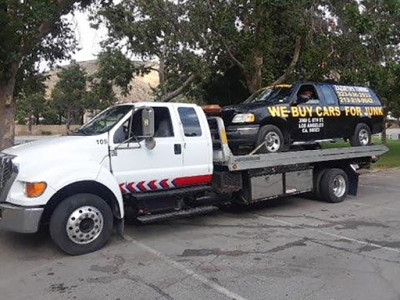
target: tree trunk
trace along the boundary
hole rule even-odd
[[[164,96],[166,94],[165,85],[165,62],[166,46],[164,45],[162,45],[161,54],[159,60],[160,60],[159,65],[159,82],[162,96]]]
[[[17,73],[19,65],[16,61],[12,65],[10,69],[10,78],[7,83],[0,84],[0,151],[7,148],[12,146],[14,143],[15,127],[15,123],[14,119],[15,115],[15,104],[13,100],[13,96],[15,85],[15,80]]]
[[[286,81],[295,68],[297,63],[299,59],[300,54],[302,47],[302,40],[301,36],[296,37],[296,41],[293,56],[292,60],[290,64],[284,74],[281,76],[274,82],[270,85],[275,85],[280,84]]]
[[[256,50],[253,57],[252,62],[253,60],[251,74],[248,74],[246,77],[248,88],[251,93],[253,93],[257,91],[261,88],[262,88],[262,72],[263,64],[264,62],[262,53],[260,51]]]
[[[6,104],[5,97],[4,99],[4,94],[0,92],[0,150],[2,150],[10,147],[14,145],[14,141],[15,121],[14,123],[15,108],[14,103]]]
[[[186,80],[180,87],[173,91],[167,93],[160,98],[161,102],[168,102],[172,100],[186,91],[187,87],[188,89],[194,80],[195,81],[196,77],[197,79],[196,75],[192,74]]]
[[[32,117],[31,113],[29,113],[28,122],[28,129],[31,134],[32,132],[32,124],[33,120],[32,122]]]
[[[71,118],[72,112],[71,114],[71,109],[68,108],[67,110],[66,117],[66,128],[68,132],[70,130]]]
[[[387,145],[387,134],[386,130],[387,126],[387,119],[385,118],[383,126],[383,129],[381,135],[381,140],[382,144]]]

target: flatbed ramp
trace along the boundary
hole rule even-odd
[[[237,156],[232,155],[228,156],[226,161],[222,164],[228,167],[230,171],[236,171],[263,168],[294,165],[299,164],[310,164],[320,162],[336,161],[339,160],[354,159],[371,158],[376,156],[380,156],[389,150],[385,145],[372,145],[371,146],[351,147],[335,148],[315,150],[297,151],[264,154],[260,154]]]

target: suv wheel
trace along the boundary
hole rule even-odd
[[[368,125],[364,123],[358,123],[356,127],[354,133],[355,134],[351,137],[350,142],[352,146],[366,146],[371,144],[371,131]]]
[[[90,194],[76,194],[65,199],[57,206],[52,215],[50,221],[50,235],[55,244],[65,252],[72,255],[78,255],[93,252],[103,247],[108,240],[112,232],[113,224],[113,215],[110,207],[104,200],[96,195]]]
[[[282,149],[284,145],[284,140],[283,135],[280,129],[277,127],[273,125],[266,125],[261,127],[258,134],[257,143],[257,147],[262,144],[264,145],[257,151],[260,153],[273,153],[280,152]]]

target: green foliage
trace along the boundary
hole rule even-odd
[[[44,82],[46,78],[40,75],[35,75],[37,76],[26,77],[21,81],[20,86],[16,100],[16,119],[19,124],[24,124],[28,123],[32,126],[33,120],[35,124],[39,124],[41,119],[46,118],[47,114],[46,113],[49,109],[45,97],[45,88]]]
[[[87,93],[87,77],[83,68],[77,63],[74,62],[66,68],[62,69],[57,75],[60,79],[56,84],[52,93],[52,105],[55,107],[59,114],[66,118],[68,124],[72,123],[75,124],[80,124],[82,119],[83,114],[86,107]]]
[[[208,78],[208,65],[205,61],[205,57],[196,52],[199,48],[194,35],[192,23],[188,20],[185,1],[174,1],[156,0],[152,1],[142,0],[124,0],[119,3],[100,10],[96,19],[95,26],[103,22],[109,30],[109,38],[103,43],[107,50],[103,55],[114,57],[114,61],[118,61],[118,56],[123,62],[122,54],[127,57],[137,57],[148,63],[154,60],[159,60],[160,66],[156,69],[160,75],[160,87],[154,91],[156,96],[160,99],[184,85],[187,80],[191,82],[195,79]],[[126,63],[122,65],[118,62],[112,66],[110,64],[106,65],[107,69],[111,68],[114,73],[122,73],[124,80],[128,77],[123,75],[130,69],[131,73],[144,74],[154,69],[154,64],[149,63],[139,66]],[[125,80],[116,81],[115,84],[126,87],[129,82]],[[115,71],[118,66],[120,71]],[[114,49],[113,52],[107,49]]]
[[[35,119],[35,123],[38,124],[40,123],[41,114],[45,111],[46,105],[46,101],[44,97],[44,94],[40,93],[36,93],[32,94],[29,94],[25,96],[18,99],[17,102],[17,116],[19,121],[23,124],[26,118],[30,120],[33,116]]]
[[[11,79],[12,73],[10,71],[12,64],[17,62],[20,66],[18,72],[17,88],[25,76],[35,73],[35,63],[41,60],[46,60],[51,64],[58,60],[68,58],[71,53],[75,50],[76,46],[74,35],[71,25],[64,19],[59,18],[61,15],[71,10],[74,3],[79,1],[59,1],[67,4],[61,8],[58,6],[56,1],[49,0],[31,1],[27,3],[24,1],[4,0],[0,0],[0,83],[5,84]],[[19,93],[17,89],[15,94]]]
[[[97,109],[103,109],[116,101],[116,96],[113,87],[116,86],[121,88],[122,94],[127,95],[129,92],[130,88],[129,84],[133,78],[136,69],[135,64],[124,55],[118,49],[107,49],[107,50],[99,54],[97,63],[98,68],[95,74],[89,78],[91,85],[91,91],[88,96],[87,103],[90,108]]]

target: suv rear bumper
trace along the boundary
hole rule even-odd
[[[9,231],[17,232],[22,233],[34,233],[38,231],[39,226],[40,222],[44,209],[43,207],[23,207],[14,205],[7,203],[0,203],[0,228]]]
[[[242,144],[247,145],[251,145],[255,144],[260,126],[258,125],[236,125],[232,126],[227,126],[226,131],[227,135],[229,144],[238,145]]]

